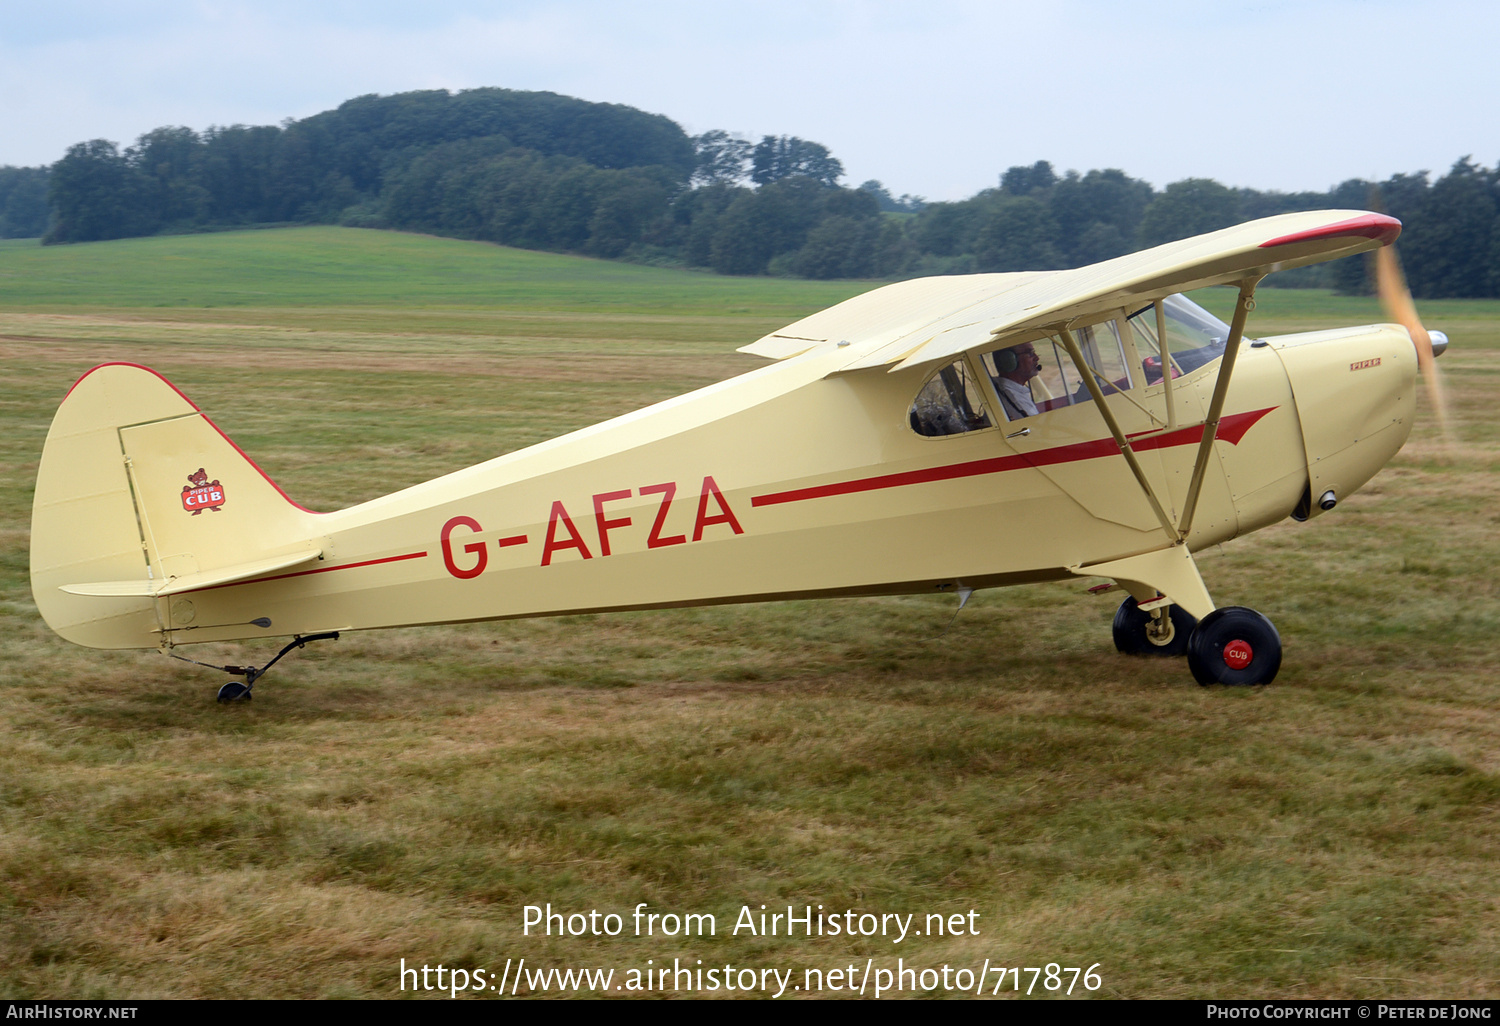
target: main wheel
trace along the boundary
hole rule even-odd
[[[1112,627],[1114,643],[1119,651],[1126,654],[1171,657],[1180,656],[1186,652],[1191,634],[1197,624],[1197,620],[1177,605],[1170,606],[1165,636],[1155,636],[1148,630],[1153,620],[1152,614],[1139,610],[1136,600],[1128,596],[1117,610]]]
[[[217,702],[224,704],[245,700],[250,700],[251,694],[249,687],[241,682],[233,681],[222,685],[217,694]]]
[[[1282,644],[1274,625],[1264,615],[1245,607],[1224,607],[1214,611],[1200,621],[1189,639],[1187,650],[1189,668],[1200,685],[1221,684],[1238,686],[1270,684],[1275,678],[1282,662]]]

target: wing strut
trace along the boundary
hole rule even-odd
[[[1254,290],[1262,276],[1242,280],[1230,331],[1207,414],[1180,522],[1175,527],[1155,493],[1127,437],[1106,402],[1096,374],[1085,358],[1075,338],[1065,325],[1058,328],[1062,342],[1107,426],[1170,542],[1175,545],[1183,543],[1188,536],[1205,476],[1248,315],[1254,308]],[[1165,389],[1169,408],[1169,426],[1176,421],[1172,407],[1169,357],[1163,344],[1164,376],[1168,376]],[[1159,337],[1165,339],[1160,302],[1157,302]]]
[[[1255,288],[1262,275],[1242,281],[1229,335],[1204,425],[1202,435],[1178,529],[1181,540],[1188,537],[1221,417],[1248,314],[1256,307],[1253,297]]]
[[[1092,370],[1084,358],[1076,340],[1069,330],[1064,326],[1059,329],[1062,341],[1116,442],[1169,540],[1175,545],[1182,537],[1172,523],[1155,494],[1132,448],[1130,440],[1123,432],[1113,413],[1105,402],[1105,398]]]

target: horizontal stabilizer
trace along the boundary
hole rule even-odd
[[[96,597],[152,597],[156,595],[158,582],[147,580],[134,580],[88,583],[62,586],[60,590],[69,594]]]
[[[117,581],[66,585],[61,587],[61,591],[75,595],[101,597],[163,597],[244,580],[302,564],[321,558],[322,550],[318,549],[293,554],[252,561],[228,567],[188,574],[163,581],[149,580]]]

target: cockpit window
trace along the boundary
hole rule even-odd
[[[1041,368],[1023,381],[1015,372],[1018,361],[1004,349],[982,355],[982,362],[1002,400],[1002,408],[1010,420],[1092,400],[1093,396],[1059,338],[1047,335],[1033,343]],[[1113,318],[1074,329],[1072,334],[1087,364],[1098,378],[1101,391],[1107,395],[1133,388],[1135,379],[1120,339],[1119,321]],[[1029,391],[1035,410],[1029,408],[1024,391],[1016,401],[1011,401],[1018,387]],[[1024,342],[1018,348],[1031,349]]]
[[[1077,329],[1074,335],[1086,362],[1098,377],[1101,389],[1106,395],[1132,388],[1130,370],[1125,359],[1116,321],[1111,320]],[[1073,403],[1092,401],[1092,394],[1071,360],[1061,363],[1067,354],[1059,352],[1060,360],[1067,382],[1068,391]],[[1057,348],[1061,351],[1061,344],[1057,342]]]
[[[966,361],[960,359],[943,368],[930,378],[916,397],[909,411],[910,426],[920,435],[932,437],[958,434],[990,427],[992,422],[985,406],[982,392]]]
[[[1230,330],[1230,326],[1178,293],[1162,300],[1167,332],[1168,358],[1174,367],[1174,376],[1190,372],[1222,356]],[[1134,311],[1129,317],[1138,349],[1143,357],[1143,366],[1148,384],[1161,380],[1162,347],[1159,343],[1154,303]]]

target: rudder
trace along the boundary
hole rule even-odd
[[[154,371],[133,364],[115,363],[93,368],[76,383],[57,411],[43,449],[33,506],[30,579],[38,610],[51,628],[69,641],[95,648],[156,648],[170,622],[170,588],[197,580],[232,575],[235,568],[283,559],[313,558],[311,513],[295,505],[177,389]]]

